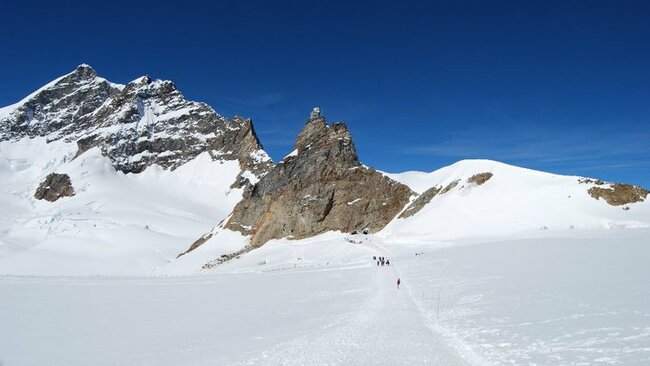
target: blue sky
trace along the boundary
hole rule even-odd
[[[4,2],[0,31],[0,105],[12,104],[54,77],[68,72],[81,63],[88,63],[109,80],[124,83],[144,74],[174,81],[187,98],[206,102],[225,116],[240,115],[253,118],[261,141],[276,161],[288,153],[312,106],[319,105],[329,121],[344,120],[352,131],[360,157],[366,164],[388,171],[420,170],[430,171],[464,158],[488,158],[536,169],[650,186],[650,1],[488,1],[364,2],[338,1],[314,2],[185,1],[176,3],[119,1],[105,2]]]

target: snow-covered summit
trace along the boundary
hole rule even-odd
[[[295,150],[275,166],[263,149],[250,120],[238,116],[228,119],[218,114],[208,104],[186,100],[173,82],[143,76],[121,86],[98,76],[93,67],[83,64],[12,105],[0,110],[0,207],[8,208],[0,216],[0,263],[30,263],[35,246],[47,253],[65,253],[85,259],[90,246],[110,246],[115,258],[131,257],[120,241],[138,237],[142,248],[156,248],[162,236],[169,245],[163,261],[170,261],[189,247],[195,249],[176,262],[188,264],[190,272],[238,255],[272,239],[309,238],[326,231],[369,232],[396,243],[505,235],[522,232],[559,231],[601,228],[650,227],[650,206],[647,189],[586,178],[545,173],[489,160],[464,160],[431,172],[382,173],[361,164],[348,129],[341,123],[330,125],[316,112],[296,139]],[[143,258],[133,260],[161,264],[159,254],[142,254]],[[61,192],[52,192],[51,177],[59,177]],[[43,202],[33,195],[38,191],[57,202]],[[77,237],[86,237],[92,244],[79,244]],[[190,197],[197,204],[186,205],[185,197]],[[209,179],[198,179],[204,172],[210,172]],[[178,234],[179,226],[193,228]]]
[[[13,105],[0,109],[0,223],[0,273],[131,273],[150,273],[183,250],[192,241],[226,216],[241,198],[245,189],[250,188],[274,165],[256,137],[251,120],[238,117],[228,119],[218,114],[208,104],[186,100],[173,82],[142,77],[124,85],[112,83],[98,76],[92,67],[83,63],[69,73],[53,80]],[[58,177],[65,192],[52,192],[51,177]],[[43,196],[54,202],[40,201]]]
[[[553,175],[553,174],[512,165],[488,159],[465,159],[431,172],[413,171],[409,171],[398,173],[390,173],[384,172],[385,175],[408,186],[414,191],[420,193],[425,191],[433,185],[442,183],[443,179],[455,179],[454,177],[470,176],[479,172],[507,172],[511,174]]]
[[[419,194],[400,216],[387,226],[383,234],[395,239],[432,240],[442,240],[453,238],[504,235],[519,232],[546,230],[561,231],[581,229],[650,227],[650,204],[647,200],[648,191],[642,188],[618,183],[609,183],[577,176],[567,176],[528,169],[490,160],[475,159],[460,161],[429,173],[419,172],[409,172],[386,175],[406,185]]]

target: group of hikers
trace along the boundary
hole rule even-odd
[[[385,265],[390,266],[390,260],[382,256],[378,257],[377,256],[373,256],[373,261],[376,261],[378,267],[379,266],[383,266]]]
[[[373,261],[376,261],[377,265],[378,266],[382,266],[387,265],[385,266],[390,266],[390,261],[389,259],[382,256],[374,256],[372,257]],[[401,280],[398,276],[397,281],[397,289],[399,290],[401,282]]]

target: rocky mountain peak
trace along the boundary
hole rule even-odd
[[[153,81],[150,76],[146,75],[142,76],[133,80],[126,85],[128,86],[139,86],[151,84]]]
[[[78,79],[78,80],[83,79],[92,79],[98,76],[95,70],[89,65],[84,63],[77,66],[75,70],[69,74],[67,75],[70,77],[74,77]]]
[[[302,130],[300,131],[294,144],[294,148],[298,148],[307,146],[317,138],[326,135],[327,125],[324,117],[316,117],[318,118],[309,119],[306,123]]]
[[[219,115],[206,104],[187,100],[172,81],[155,80],[147,76],[140,77],[125,85],[113,84],[98,76],[93,68],[85,64],[79,66],[70,73],[53,81],[15,105],[2,109],[0,116],[0,140],[46,137],[48,141],[61,140],[77,143],[78,151],[77,156],[94,147],[99,147],[104,155],[111,159],[116,169],[126,172],[138,173],[154,163],[165,168],[174,169],[204,152],[208,152],[214,160],[239,160],[243,175],[234,183],[236,187],[251,185],[273,165],[272,161],[263,150],[254,132],[251,121],[240,117],[230,120]]]
[[[319,117],[308,120],[304,127],[299,134],[294,145],[294,150],[297,156],[308,155],[310,161],[317,164],[321,164],[326,160],[334,161],[341,166],[351,167],[360,165],[357,153],[350,132],[344,123],[340,122],[328,125],[324,117]]]
[[[0,140],[15,139],[26,137],[48,136],[50,140],[54,140],[70,136],[76,130],[85,128],[88,120],[92,118],[91,113],[101,107],[107,99],[117,95],[120,91],[118,86],[98,77],[94,69],[86,65],[81,65],[73,71],[49,83],[13,106],[13,110],[0,120]]]
[[[251,246],[256,247],[272,239],[287,237],[298,239],[333,230],[346,232],[366,230],[373,232],[381,229],[400,212],[413,193],[408,187],[397,182],[370,168],[360,165],[350,132],[343,123],[327,124],[324,118],[319,116],[308,120],[294,144],[295,150],[269,171],[237,205],[224,227],[251,236]]]

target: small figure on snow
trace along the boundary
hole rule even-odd
[[[397,283],[397,288],[399,291],[399,289],[401,282],[400,278],[398,276]]]

